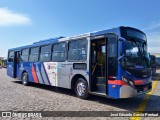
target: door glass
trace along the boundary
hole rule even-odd
[[[112,37],[108,38],[108,76],[116,76],[117,74],[117,45],[118,47],[117,42],[117,38],[115,37]]]
[[[14,51],[10,51],[12,52],[9,52],[8,58],[8,62],[13,62],[14,60]]]
[[[102,46],[101,50],[102,48],[102,53],[105,54],[106,52],[106,46]]]

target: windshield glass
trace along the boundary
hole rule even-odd
[[[127,41],[126,44],[126,55],[125,55],[123,60],[122,63],[123,61],[123,66],[129,68],[149,68],[150,66],[150,59],[149,55],[147,51],[147,46],[145,42],[144,43],[133,41]]]

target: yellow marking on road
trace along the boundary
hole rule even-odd
[[[155,80],[152,84],[152,90],[146,94],[144,99],[140,104],[137,109],[135,113],[134,111],[132,118],[131,116],[130,120],[140,120],[141,119],[140,115],[142,114],[145,109],[146,106],[151,94],[152,94],[155,88],[158,81],[159,80]],[[137,116],[139,117],[136,117]]]

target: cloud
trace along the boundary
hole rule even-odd
[[[158,32],[154,32],[148,33],[147,37],[148,35],[148,49],[150,53],[160,53],[160,31]]]
[[[31,23],[31,19],[25,15],[24,14],[16,13],[12,11],[7,8],[0,8],[0,26],[5,26],[20,25],[27,25]]]
[[[160,21],[155,21],[157,22],[153,21],[155,22],[151,22],[148,26],[143,29],[144,32],[146,33],[148,41],[148,51],[151,53],[160,53]]]
[[[153,31],[160,30],[160,22],[153,22],[150,24],[145,28],[143,29],[146,31]]]

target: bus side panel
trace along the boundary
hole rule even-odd
[[[57,69],[58,74],[58,78],[56,79],[58,79],[56,83],[57,85],[57,86],[65,88],[70,88],[70,76],[73,70],[73,63],[61,62],[62,63],[58,63],[58,71]]]
[[[29,77],[31,81],[32,79],[32,82],[37,83],[39,83],[39,80],[38,80],[36,66],[38,65],[36,63],[31,63],[30,66],[29,70],[30,68],[30,72]]]
[[[7,65],[7,75],[13,78],[14,78],[14,71],[13,73],[14,67],[14,63],[12,62],[8,62]]]
[[[29,82],[37,83],[41,84],[50,85],[50,83],[47,72],[46,73],[46,69],[43,63],[41,62],[31,63],[33,62],[22,62],[20,63],[19,78],[22,79],[22,76],[23,72],[27,72],[28,74],[29,80],[28,78]],[[55,86],[54,84],[53,86]]]
[[[39,64],[40,73],[42,80],[45,85],[52,85],[52,86],[55,86],[55,83],[54,82],[50,81],[50,78],[52,76],[52,78],[54,78],[52,75],[54,75],[54,71],[51,70],[51,66],[46,63],[47,65],[45,66],[45,63],[42,62],[42,63]],[[48,72],[47,72],[48,69],[51,72],[51,74],[48,74]],[[51,74],[53,74],[51,75]]]
[[[18,63],[16,67],[17,71],[16,75],[18,79],[21,79],[20,68],[20,63]]]
[[[19,75],[18,76],[19,80],[22,80],[23,69],[25,69],[21,66],[23,66],[23,63],[21,62],[18,64],[20,65],[19,68]]]
[[[50,82],[48,76],[46,72],[46,69],[43,62],[35,62],[37,63],[32,63],[31,68],[31,72],[29,73],[31,73],[30,77],[34,83],[45,84],[46,85],[50,85]]]
[[[27,72],[28,76],[29,80],[28,78],[29,82],[34,82],[32,75],[31,63],[29,62],[21,62],[20,64],[19,75],[19,79],[22,80],[22,78],[23,72]]]

